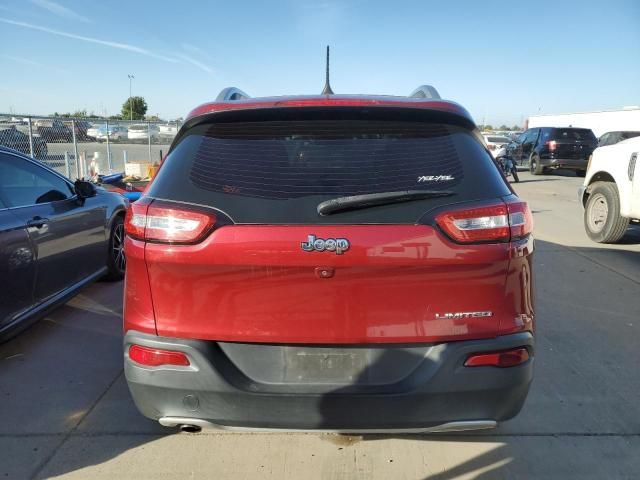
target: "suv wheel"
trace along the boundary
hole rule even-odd
[[[124,276],[126,264],[126,260],[124,254],[124,224],[122,216],[117,216],[113,222],[109,243],[109,248],[107,262],[108,272],[105,278],[108,280],[114,281],[121,280]]]
[[[543,168],[540,164],[539,157],[535,154],[530,157],[530,163],[529,161],[530,169],[530,173],[534,175],[540,175],[544,173],[544,169]]]
[[[619,241],[624,235],[629,223],[629,219],[625,218],[620,215],[620,206],[618,190],[615,183],[607,182],[595,182],[591,188],[591,192],[586,205],[584,213],[584,219],[585,229],[589,237],[593,240],[599,243],[614,243]]]

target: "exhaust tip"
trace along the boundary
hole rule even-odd
[[[181,432],[188,433],[197,433],[201,432],[202,428],[201,426],[190,424],[180,424],[178,427]]]

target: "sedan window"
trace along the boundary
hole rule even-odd
[[[64,200],[70,198],[73,194],[70,185],[63,179],[51,172],[29,161],[14,155],[0,153],[0,196],[9,207],[18,207]]]

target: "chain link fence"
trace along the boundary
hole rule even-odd
[[[158,163],[166,152],[181,126],[180,122],[158,122],[31,116],[0,114],[0,145],[15,149],[53,168],[70,179],[83,178],[87,179],[93,175],[124,172],[128,171],[141,177],[145,177],[145,165]]]

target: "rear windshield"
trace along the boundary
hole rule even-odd
[[[485,150],[469,131],[459,127],[420,122],[347,121],[279,121],[208,124],[195,127],[173,149],[152,185],[149,194],[154,197],[207,205],[220,209],[238,223],[414,223],[428,210],[441,204],[503,196],[510,193]],[[325,200],[346,196],[407,190],[454,191],[454,196],[427,199],[350,211],[323,217],[317,214],[317,205]]]
[[[489,142],[496,143],[510,143],[510,139],[506,137],[502,137],[490,136],[492,137],[487,137],[487,141]]]
[[[565,140],[580,141],[592,143],[596,143],[597,139],[591,129],[583,129],[569,128],[567,129],[554,129],[553,138],[557,140]]]
[[[138,131],[145,131],[149,128],[148,127],[147,125],[131,125],[133,126],[129,126],[129,130]]]

